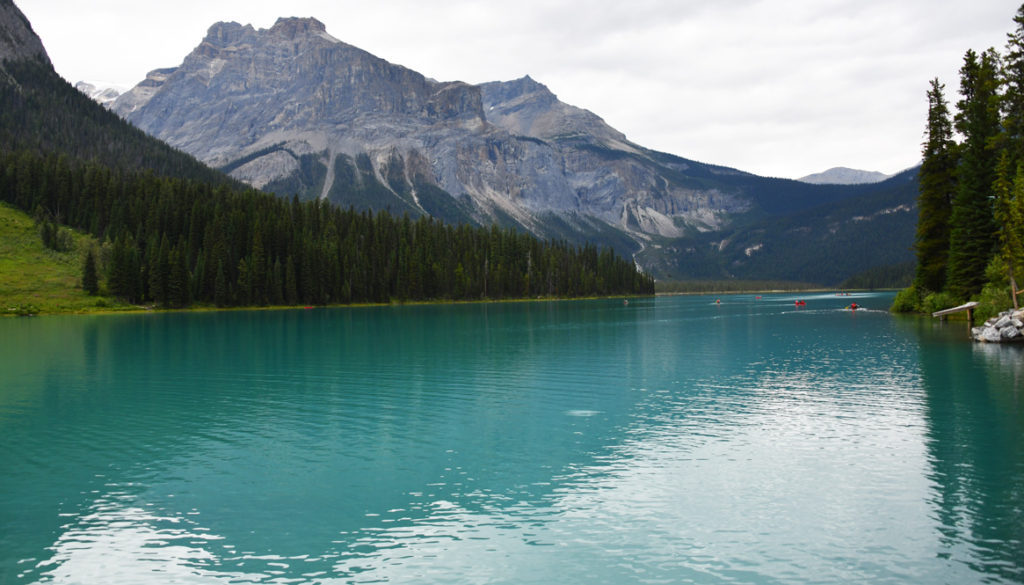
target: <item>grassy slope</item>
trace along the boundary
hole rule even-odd
[[[64,254],[44,247],[34,221],[27,214],[5,204],[0,204],[0,315],[32,313],[54,313],[108,311],[119,307],[119,302],[106,297],[87,295],[80,285],[85,252],[96,243],[93,238],[77,233],[73,234],[75,249]]]

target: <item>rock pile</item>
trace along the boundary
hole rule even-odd
[[[1016,311],[1011,310],[1000,313],[997,317],[990,318],[983,326],[972,328],[972,335],[975,341],[984,342],[1024,342],[1024,310]]]

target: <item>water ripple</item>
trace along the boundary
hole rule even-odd
[[[19,322],[17,334],[41,347],[61,347],[42,362],[28,353],[7,369],[18,388],[0,391],[0,422],[9,440],[0,449],[5,478],[0,486],[0,582],[27,583],[552,583],[1022,583],[1024,449],[1017,362],[997,353],[974,350],[875,311],[843,312],[844,299],[808,296],[808,310],[792,310],[792,298],[683,298],[631,303],[593,302],[133,317],[64,323],[59,343]]]

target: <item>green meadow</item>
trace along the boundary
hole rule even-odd
[[[35,221],[28,215],[5,204],[0,204],[0,315],[21,315],[107,311],[134,308],[107,296],[90,296],[81,287],[84,258],[90,247],[98,247],[93,237],[72,231],[73,246],[69,252],[58,252],[44,246]]]

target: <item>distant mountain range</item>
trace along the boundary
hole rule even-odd
[[[75,88],[102,105],[109,106],[123,93],[116,88],[99,86],[84,81],[80,81],[75,84]]]
[[[834,167],[825,171],[800,177],[797,181],[813,184],[851,185],[858,184],[878,183],[894,176],[880,172],[855,169],[844,167]],[[118,88],[102,85],[97,85],[84,81],[78,81],[75,87],[102,105],[112,107],[115,101],[125,92]],[[516,112],[509,116],[500,111],[491,111],[486,115],[490,121],[502,126],[510,125],[520,127],[520,135],[528,135],[529,131],[520,121],[525,117]],[[493,82],[480,86],[486,90],[500,91],[501,82]],[[535,83],[535,87],[546,89],[528,76],[518,82],[523,83]],[[576,109],[555,100],[560,107],[570,111]],[[549,91],[548,99],[538,100],[536,106],[555,97]],[[553,116],[551,111],[543,112],[549,122]],[[539,115],[538,108],[534,108],[534,116]],[[154,77],[159,77],[160,72],[154,72]],[[582,113],[590,114],[582,109],[578,111]]]
[[[219,22],[178,67],[156,70],[110,105],[113,110],[144,131],[254,186],[282,195],[324,199],[341,206],[432,216],[450,222],[514,227],[542,237],[612,245],[661,278],[770,278],[834,284],[862,270],[911,259],[917,174],[907,173],[874,185],[819,185],[761,177],[734,169],[689,160],[636,145],[593,113],[561,102],[545,86],[530,78],[478,85],[437,81],[336,40],[315,19],[289,18],[267,29]],[[866,246],[881,251],[872,254],[850,253]]]
[[[814,184],[858,184],[875,183],[883,181],[893,176],[878,172],[860,170],[843,167],[835,167],[825,171],[805,176],[798,179],[799,181]]]

